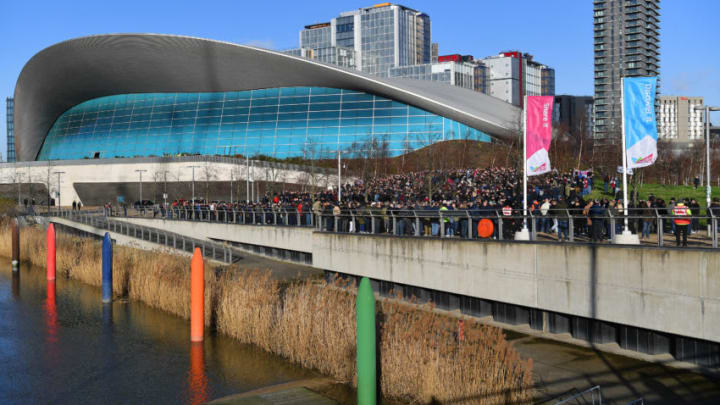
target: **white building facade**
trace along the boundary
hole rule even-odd
[[[555,77],[554,70],[546,65],[533,61],[532,56],[515,51],[505,52],[475,61],[486,66],[486,80],[487,94],[517,106],[522,106],[524,95],[555,95]]]
[[[658,135],[660,139],[665,139],[673,142],[686,143],[704,140],[704,111],[695,111],[695,107],[704,106],[704,97],[668,96],[663,95],[658,97],[658,113],[657,117],[658,127]]]

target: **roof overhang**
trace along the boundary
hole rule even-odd
[[[519,135],[521,109],[484,94],[440,83],[407,79],[391,79],[379,78],[358,72],[269,50],[230,43],[191,37],[153,34],[107,34],[68,40],[46,48],[31,58],[21,72],[15,90],[15,138],[17,161],[35,160],[52,125],[63,112],[80,103],[100,97],[121,94],[169,92],[210,92],[239,91],[278,87],[310,86],[351,89],[371,93],[406,103],[460,122],[500,139],[506,139]]]

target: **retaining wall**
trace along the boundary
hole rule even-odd
[[[313,235],[313,266],[322,269],[484,299],[686,336],[720,343],[720,252],[697,249],[676,250],[641,247],[501,242],[480,243],[475,241],[332,234],[318,232]]]

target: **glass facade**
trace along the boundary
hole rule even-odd
[[[317,24],[313,26],[308,26],[300,32],[300,48],[323,48],[331,46],[331,27],[330,23],[324,23],[322,24]]]
[[[347,157],[368,149],[372,143],[387,144],[389,155],[395,156],[444,140],[464,139],[490,142],[487,134],[454,121],[406,104],[358,91],[313,87],[288,87],[236,92],[208,93],[157,93],[116,95],[90,100],[68,110],[52,125],[38,156],[39,160],[156,156],[167,156],[183,154],[271,156],[276,158],[301,157],[310,159],[335,156],[339,148]]]
[[[6,98],[6,128],[7,150],[7,162],[16,162],[16,156],[14,140],[14,98]]]

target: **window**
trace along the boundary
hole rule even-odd
[[[411,132],[421,139],[449,139],[449,134],[442,134],[443,128],[458,127],[473,140],[489,141],[488,135],[448,119],[402,103],[358,91],[313,87],[294,87],[220,93],[134,94],[103,97],[74,106],[59,117],[50,130],[39,154],[38,160],[128,157],[156,155],[196,154],[249,155],[263,154],[279,158],[305,156],[311,146],[314,150],[315,158],[336,154],[338,147],[346,151],[355,143],[362,144],[371,140],[386,137],[390,146],[390,155],[396,156],[408,151],[400,144]],[[418,120],[433,123],[421,127]],[[427,146],[419,142],[418,147]],[[338,135],[342,136],[338,145]]]

